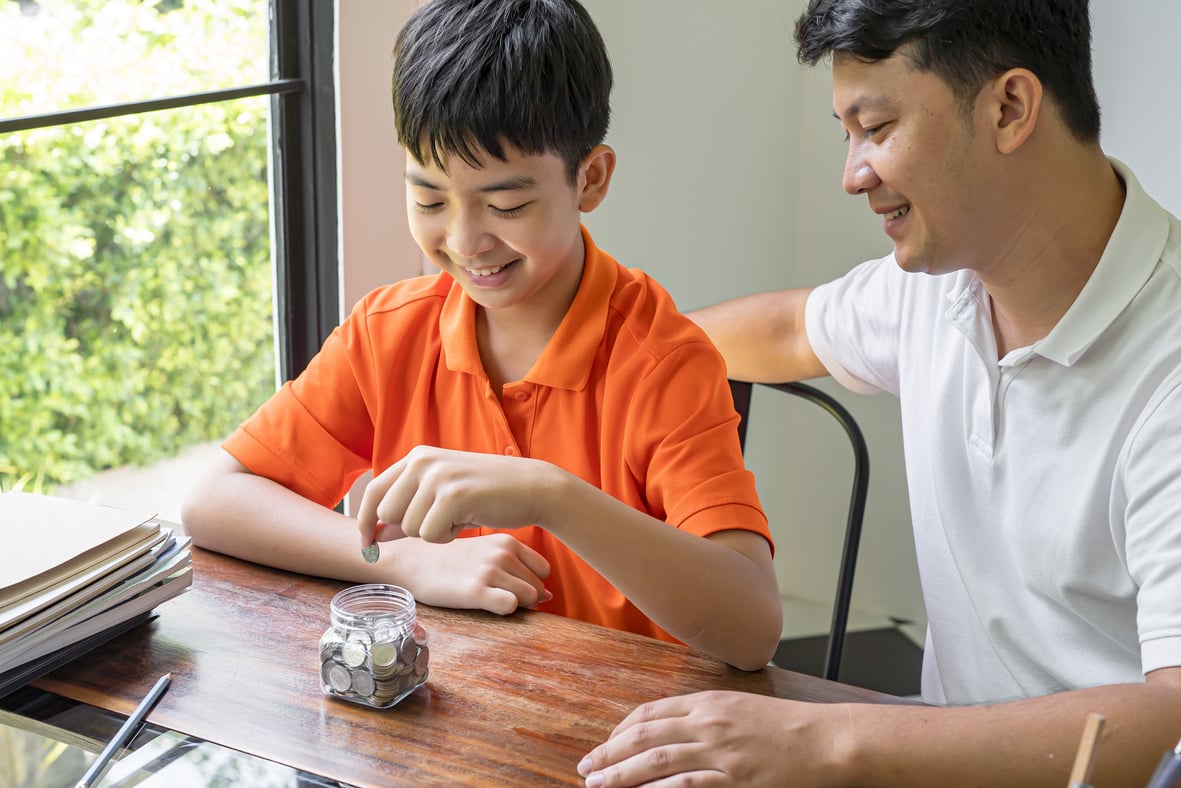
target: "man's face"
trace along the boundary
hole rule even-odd
[[[430,159],[421,164],[407,153],[406,172],[409,229],[430,262],[449,273],[473,300],[486,309],[548,319],[563,315],[580,281],[584,254],[580,230],[579,190],[568,179],[564,162],[554,154],[525,155],[509,146],[505,162],[483,153],[476,168],[454,155],[448,158],[446,172]]]
[[[949,87],[933,73],[916,70],[902,53],[870,64],[838,52],[833,61],[834,112],[848,136],[848,154],[842,183],[849,194],[866,194],[871,210],[882,216],[884,232],[893,240],[897,262],[904,270],[936,274],[966,268],[979,269],[983,261],[995,260],[991,247],[996,240],[988,233],[990,196],[995,193],[989,176],[990,137],[974,134],[975,119],[966,118],[961,105]]]

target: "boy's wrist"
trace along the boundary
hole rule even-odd
[[[532,523],[558,536],[553,527],[558,525],[562,519],[561,512],[570,508],[577,494],[576,487],[580,480],[565,470],[551,463],[540,460],[533,460],[534,464],[527,487],[529,498],[534,509]]]

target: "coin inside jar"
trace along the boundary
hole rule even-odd
[[[387,668],[394,664],[398,659],[398,648],[396,644],[392,642],[378,642],[373,644],[370,650],[370,658],[374,666],[380,668]]]
[[[366,657],[364,644],[357,640],[351,640],[343,645],[341,652],[341,656],[346,666],[354,668],[358,667],[364,663]]]

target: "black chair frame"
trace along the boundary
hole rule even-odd
[[[736,409],[741,419],[738,427],[740,443],[744,450],[749,419],[751,397],[754,385],[760,385],[806,399],[830,413],[844,429],[850,441],[854,457],[853,481],[832,617],[823,670],[823,677],[830,680],[838,680],[843,652],[856,564],[869,485],[869,457],[867,445],[859,426],[847,409],[827,393],[805,383],[758,383],[730,380],[730,386]]]

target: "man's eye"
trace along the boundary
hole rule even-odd
[[[423,213],[434,213],[441,209],[443,205],[441,202],[426,204],[415,202],[416,210]]]
[[[859,135],[867,138],[873,136],[878,132],[883,129],[886,124],[884,123],[862,129]],[[848,144],[850,138],[850,134],[847,130],[844,134],[843,141]]]

